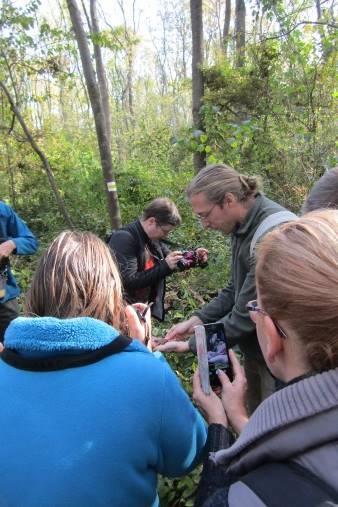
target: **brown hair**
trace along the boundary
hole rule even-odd
[[[250,197],[259,193],[260,183],[257,177],[241,175],[233,168],[224,164],[207,165],[196,175],[187,188],[186,193],[189,199],[194,195],[203,192],[209,201],[218,204],[222,204],[227,193],[231,193],[240,201],[245,201]]]
[[[263,307],[273,319],[283,322],[293,330],[304,347],[305,356],[313,371],[324,371],[338,366],[338,211],[327,210],[310,213],[299,219],[280,226],[267,235],[259,245],[256,272],[256,280]]]
[[[114,261],[108,247],[96,236],[89,232],[65,231],[56,238],[47,249],[39,261],[26,301],[26,314],[41,316],[50,316],[60,318],[68,318],[84,316],[92,317],[113,325],[118,328],[122,325],[124,317],[120,277]]]
[[[171,225],[176,227],[181,224],[181,217],[177,208],[173,201],[167,198],[156,198],[145,208],[140,219],[144,221],[151,217],[155,218],[157,223],[160,225]]]
[[[324,208],[338,209],[338,166],[326,172],[318,181],[317,181],[313,187],[304,203],[302,210],[303,214],[319,209]]]

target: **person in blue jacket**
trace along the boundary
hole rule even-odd
[[[64,232],[54,240],[41,259],[27,296],[25,316],[12,321],[5,333],[5,347],[0,359],[0,382],[2,389],[0,420],[2,439],[0,454],[1,482],[1,505],[12,505],[16,507],[152,507],[160,505],[156,489],[158,473],[172,478],[186,474],[201,461],[206,437],[205,422],[195,408],[173,372],[159,352],[153,354],[142,342],[147,334],[143,321],[139,319],[136,309],[143,313],[147,305],[124,306],[119,275],[107,245],[91,233]],[[144,317],[150,327],[150,311]],[[128,332],[134,340],[120,334]]]
[[[13,211],[11,207],[0,201],[0,342],[2,342],[5,330],[11,321],[17,317],[19,313],[17,298],[20,292],[19,287],[11,271],[9,263],[9,259],[12,254],[23,255],[33,254],[37,251],[38,245],[38,241],[23,220]]]

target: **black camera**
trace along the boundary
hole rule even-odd
[[[10,262],[8,257],[3,256],[0,260],[0,274],[4,275],[6,274],[8,269],[9,269]],[[5,238],[0,237],[0,244],[5,242],[8,240]]]
[[[6,288],[8,276],[9,262],[9,258],[7,257],[1,257],[0,262],[0,299],[4,298],[6,294]],[[2,242],[0,238],[0,243],[4,242],[3,241]]]
[[[201,262],[198,257],[196,250],[187,250],[182,252],[183,256],[178,262],[177,265],[178,270],[181,271],[187,270],[194,267],[199,267],[204,268],[209,264],[206,262]]]

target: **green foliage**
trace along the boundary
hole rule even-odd
[[[155,325],[154,333],[161,337],[167,328],[191,315],[194,310],[209,301],[226,282],[229,275],[229,244],[220,233],[203,230],[193,216],[183,191],[193,176],[192,157],[193,152],[205,153],[208,163],[226,162],[243,172],[262,176],[267,194],[294,210],[299,209],[309,188],[325,169],[336,165],[334,119],[337,94],[335,87],[334,29],[306,25],[295,29],[296,15],[287,13],[287,4],[279,0],[264,0],[252,10],[253,21],[258,20],[263,10],[266,20],[276,20],[286,36],[273,35],[262,42],[247,42],[245,66],[233,68],[230,39],[227,59],[218,58],[204,66],[205,95],[202,107],[203,131],[190,128],[190,106],[191,80],[184,71],[179,78],[163,82],[134,69],[133,81],[133,109],[128,102],[127,76],[133,70],[130,64],[142,39],[134,31],[119,25],[87,37],[103,48],[112,108],[112,154],[123,224],[135,219],[150,200],[161,195],[174,199],[181,213],[184,223],[169,237],[177,246],[185,249],[205,246],[209,251],[209,267],[175,274],[168,279],[166,304],[167,316],[165,323]],[[103,238],[110,231],[102,174],[93,120],[89,112],[88,97],[84,90],[73,33],[65,15],[59,23],[38,14],[39,0],[31,0],[22,8],[7,0],[0,7],[0,53],[5,56],[0,63],[0,76],[10,89],[35,139],[46,155],[52,168],[58,188],[77,229],[91,230]],[[0,157],[1,199],[7,200],[29,224],[40,240],[40,252],[65,226],[40,161],[24,138],[22,131],[3,96],[1,112]],[[200,468],[180,480],[159,479],[159,488],[162,507],[188,507],[192,505]],[[195,356],[169,354],[168,359],[187,391],[191,391],[191,378],[196,365]],[[37,258],[14,258],[13,267],[24,293],[28,288]],[[155,65],[162,68],[171,56],[169,45],[167,55],[161,55],[159,48]],[[322,20],[329,20],[329,12],[323,9]],[[148,64],[144,53],[142,65]]]
[[[105,30],[100,31],[99,33],[91,34],[90,37],[93,43],[112,50],[117,51],[125,50],[127,45],[129,49],[134,46],[135,46],[140,42],[140,38],[135,35],[131,30],[126,31],[125,26],[118,26],[113,29]]]
[[[232,68],[226,60],[204,69],[206,89],[202,111],[205,132],[190,132],[181,141],[193,151],[205,152],[209,163],[225,162],[245,173],[261,175],[266,184],[266,189],[272,196],[292,209],[299,210],[310,183],[336,162],[335,155],[335,130],[331,119],[334,115],[333,93],[335,84],[334,55],[324,61],[316,56],[314,44],[310,39],[304,40],[300,31],[295,30],[285,42],[275,40],[249,47],[247,65],[239,69]]]

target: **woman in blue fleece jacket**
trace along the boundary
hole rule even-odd
[[[64,232],[56,239],[42,257],[33,280],[27,303],[27,317],[20,317],[11,323],[5,334],[5,348],[0,361],[0,380],[2,388],[2,405],[0,413],[1,441],[0,459],[1,475],[1,505],[12,505],[16,507],[96,507],[149,507],[158,505],[157,473],[172,477],[187,474],[200,460],[206,437],[205,424],[165,361],[156,357],[139,341],[121,337],[119,329],[124,329],[127,318],[130,335],[144,339],[144,330],[133,307],[123,308],[119,275],[107,247],[95,236],[89,233]]]

